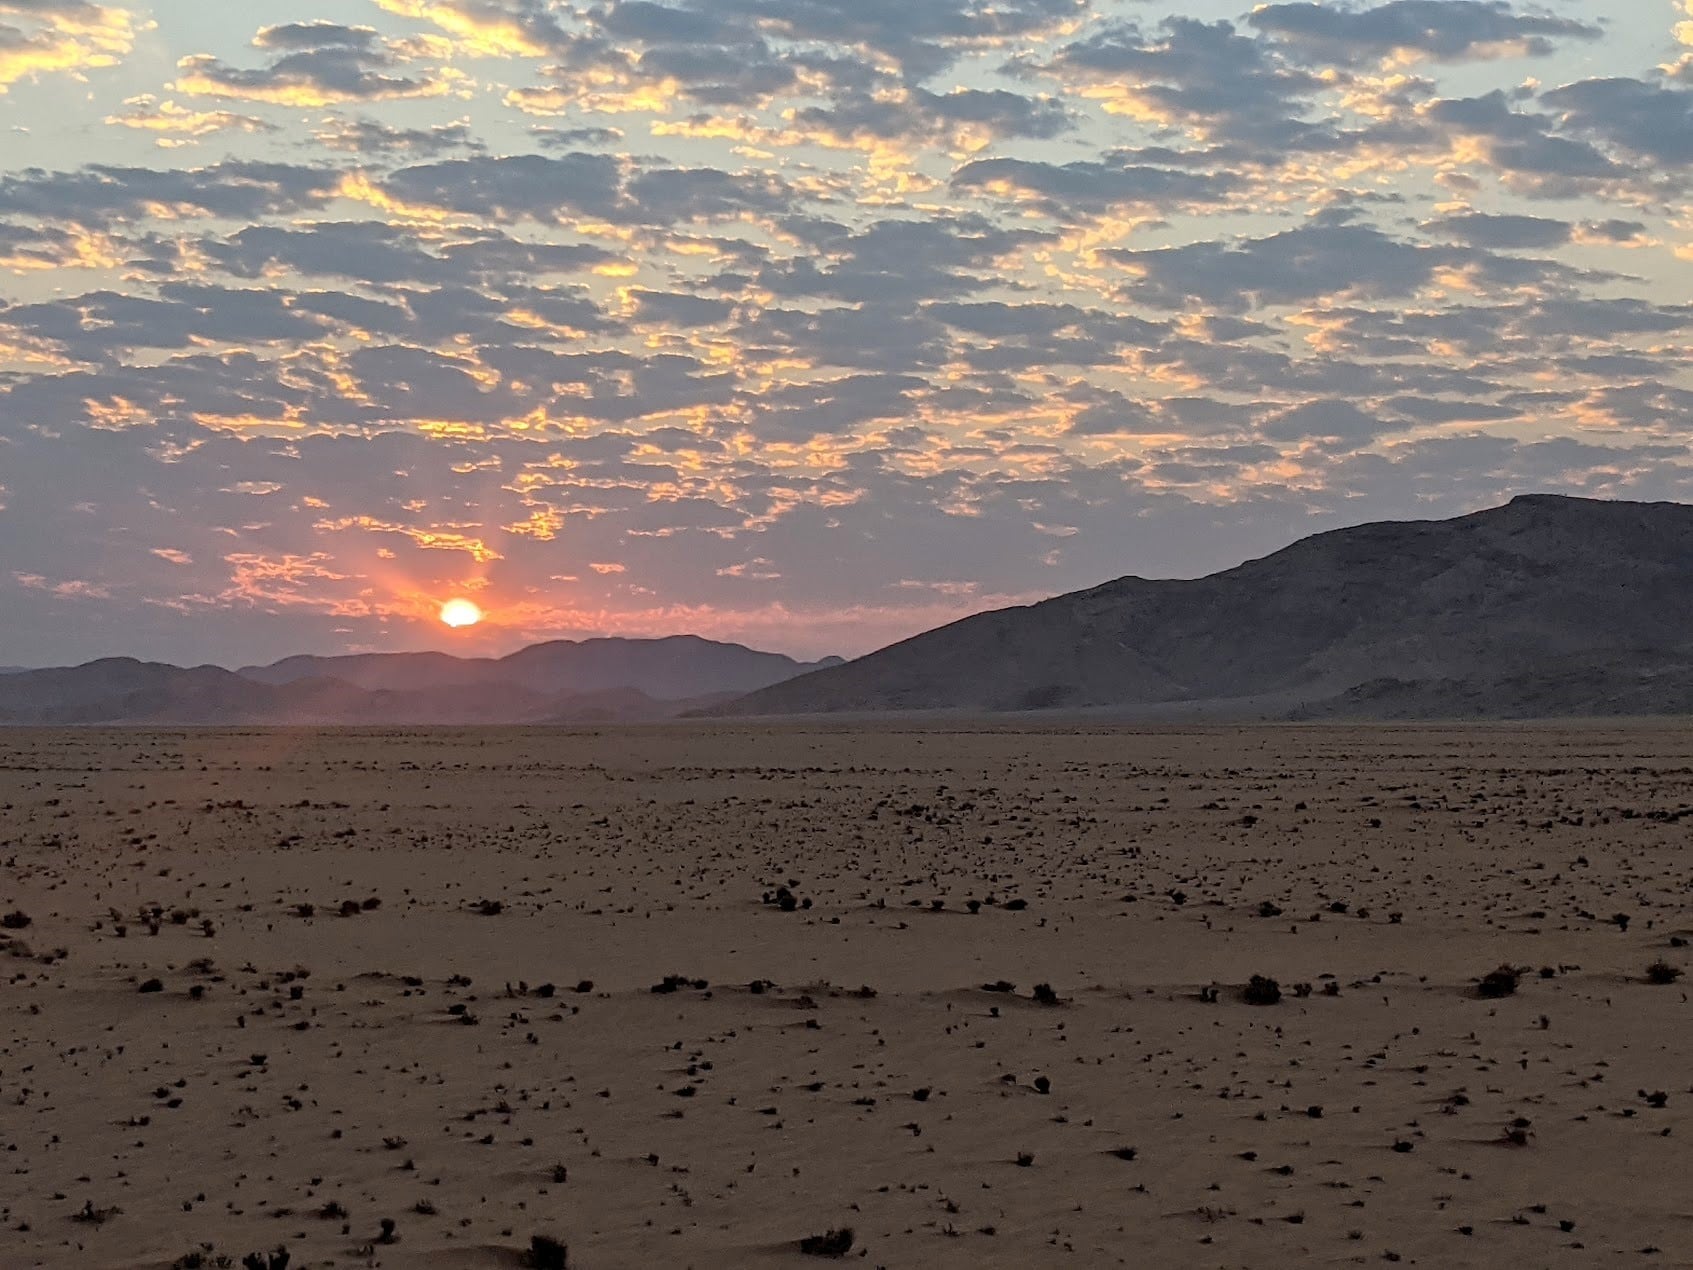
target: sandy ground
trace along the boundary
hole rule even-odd
[[[0,913],[25,913],[0,964],[0,1265],[163,1267],[286,1248],[299,1266],[520,1266],[536,1232],[557,1236],[580,1268],[811,1266],[800,1239],[850,1227],[849,1264],[888,1266],[1693,1266],[1693,1012],[1683,983],[1649,983],[1649,964],[1693,965],[1693,730],[1608,724],[1578,727],[973,730],[717,726],[585,731],[0,733]],[[1482,998],[1476,980],[1503,963],[1524,969],[1514,995]],[[1253,974],[1280,982],[1275,1005],[1241,999]]]

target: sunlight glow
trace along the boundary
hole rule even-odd
[[[446,625],[453,628],[468,628],[476,625],[483,620],[484,615],[480,607],[468,599],[459,598],[445,602],[440,611],[440,620]]]

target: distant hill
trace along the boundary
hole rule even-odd
[[[1446,521],[1371,524],[1310,537],[1267,557],[1203,579],[1155,581],[1130,577],[1042,603],[973,616],[852,662],[757,691],[712,713],[736,715],[903,711],[1105,710],[1143,716],[1477,718],[1693,712],[1693,506],[1522,496],[1504,507]]]
[[[289,658],[269,666],[241,668],[238,674],[258,682],[281,685],[311,678],[333,678],[369,690],[417,691],[459,686],[504,685],[546,694],[599,692],[614,688],[631,688],[657,700],[676,700],[720,693],[746,693],[818,668],[840,664],[840,658],[805,664],[783,655],[685,635],[651,640],[609,638],[536,644],[499,659],[468,659],[437,652]]]
[[[786,657],[689,637],[648,641],[605,640],[539,645],[498,661],[458,659],[444,654],[375,655],[344,658],[301,658],[236,673],[212,665],[188,669],[125,658],[106,659],[78,667],[14,672],[0,677],[0,724],[45,726],[108,723],[267,725],[534,724],[653,721],[716,704],[811,667]]]

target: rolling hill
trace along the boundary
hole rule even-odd
[[[160,724],[305,725],[551,724],[654,721],[720,702],[810,668],[787,657],[690,637],[661,640],[599,640],[539,645],[500,660],[469,660],[433,653],[324,658],[297,657],[273,666],[234,672],[213,666],[186,668],[125,658],[106,659],[76,667],[16,672],[0,676],[0,725]]]
[[[839,658],[804,664],[784,655],[684,635],[658,639],[596,639],[535,644],[500,659],[460,658],[437,652],[289,658],[265,667],[244,667],[237,673],[256,682],[280,685],[316,678],[332,678],[369,690],[412,691],[499,684],[545,694],[598,692],[610,688],[632,688],[657,700],[678,700],[719,693],[746,693],[811,670],[839,664]]]

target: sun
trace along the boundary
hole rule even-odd
[[[454,628],[463,628],[475,626],[483,620],[484,614],[480,607],[469,599],[457,598],[447,601],[441,608],[439,616],[444,625]]]

